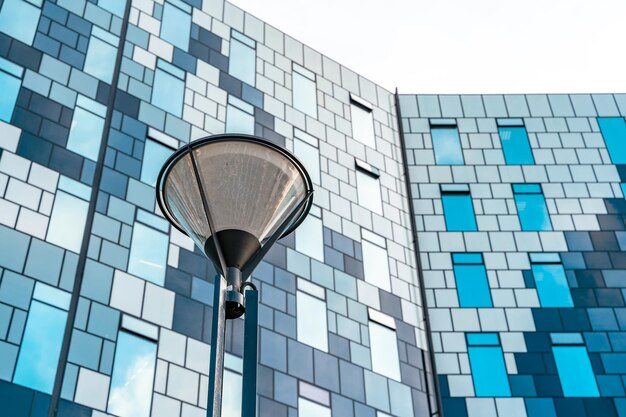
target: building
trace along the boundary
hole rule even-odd
[[[188,238],[169,226],[156,208],[154,186],[159,168],[172,151],[190,140],[225,131],[256,134],[292,150],[308,168],[316,188],[313,211],[300,229],[277,244],[252,276],[260,290],[258,416],[343,417],[626,416],[626,312],[623,290],[626,286],[626,202],[622,185],[626,177],[626,95],[397,96],[222,0],[5,0],[0,2],[0,405],[7,416],[192,417],[205,415],[214,269]],[[224,417],[237,415],[241,377],[242,321],[228,323]]]

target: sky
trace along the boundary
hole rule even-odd
[[[229,0],[234,4],[345,66],[391,91],[397,87],[400,93],[438,94],[499,93],[579,93],[626,92],[626,0],[331,0]]]

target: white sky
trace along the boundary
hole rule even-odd
[[[378,84],[392,91],[397,87],[401,93],[529,93],[626,92],[626,0],[336,0],[229,0],[234,4]]]

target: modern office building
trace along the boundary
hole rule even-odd
[[[154,184],[162,163],[178,147],[203,136],[225,132],[253,134],[285,147],[302,159],[316,187],[313,210],[300,229],[278,243],[252,275],[260,291],[258,389],[258,415],[265,417],[545,417],[626,417],[626,203],[622,182],[626,182],[626,95],[397,96],[232,5],[219,0],[0,0],[0,414],[12,417],[197,417],[206,415],[214,269],[190,239],[168,225],[156,206]],[[243,320],[233,320],[227,329],[224,417],[238,416],[241,402]]]

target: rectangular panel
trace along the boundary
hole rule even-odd
[[[362,172],[358,171],[356,172],[357,178],[357,191],[359,204],[375,213],[382,215],[383,214],[382,199],[379,180],[372,177]]]
[[[553,346],[552,349],[564,397],[599,397],[599,393],[595,377],[587,352],[584,346]]]
[[[448,231],[473,231],[477,230],[477,226],[474,213],[471,196],[468,194],[442,194],[442,200],[446,226]]]
[[[392,379],[400,381],[400,370],[396,332],[386,327],[372,321],[369,322],[370,346],[373,371]]]
[[[323,351],[328,352],[328,340],[326,303],[323,301],[302,292],[297,292],[297,339],[301,342]]]
[[[292,77],[293,89],[293,107],[307,114],[312,117],[317,118],[317,108],[316,85],[314,81],[298,73],[294,72]]]
[[[469,347],[468,352],[476,396],[483,397],[507,397],[511,396],[508,377],[501,348],[499,347]]]
[[[352,129],[352,135],[354,139],[372,148],[376,148],[374,132],[374,125],[372,112],[365,109],[358,105],[353,104],[351,105]]]
[[[177,47],[185,51],[188,50],[191,26],[191,15],[187,13],[175,6],[167,2],[165,2],[163,9],[163,16],[161,24],[161,37],[168,42]]]
[[[571,296],[569,287],[563,266],[560,264],[532,264],[532,270],[540,302],[542,307],[573,307],[574,305]]]
[[[230,51],[228,72],[231,75],[252,86],[255,86],[256,70],[256,52],[254,48],[254,41],[247,39],[249,42],[245,41],[241,38],[247,38],[243,35],[234,32],[230,44]],[[251,42],[253,46],[249,46]],[[235,33],[238,35],[235,37]]]
[[[552,230],[552,226],[543,195],[540,193],[519,193],[520,187],[514,187],[514,197],[522,230],[529,231]],[[528,191],[525,187],[522,191]]]
[[[150,281],[159,285],[163,285],[165,274],[165,267],[167,258],[168,244],[168,236],[153,229],[136,222],[134,225],[129,259],[128,272]]]
[[[363,264],[365,281],[387,291],[391,291],[389,268],[389,262],[387,252],[385,249],[378,246],[365,240],[362,241],[363,260]]]
[[[55,197],[54,204],[49,224],[46,240],[49,242],[78,253],[80,252],[87,215],[88,207],[88,202],[60,191],[58,191]]]
[[[610,117],[612,118],[598,118],[598,123],[612,162],[615,164],[626,164],[626,122],[624,118]]]
[[[463,165],[464,161],[458,129],[455,127],[443,127],[431,126],[431,133],[435,157],[436,164],[441,165]]]
[[[534,164],[534,159],[530,145],[525,127],[500,127],[498,130],[501,142],[506,163],[509,164],[518,164],[523,165],[530,164]]]

